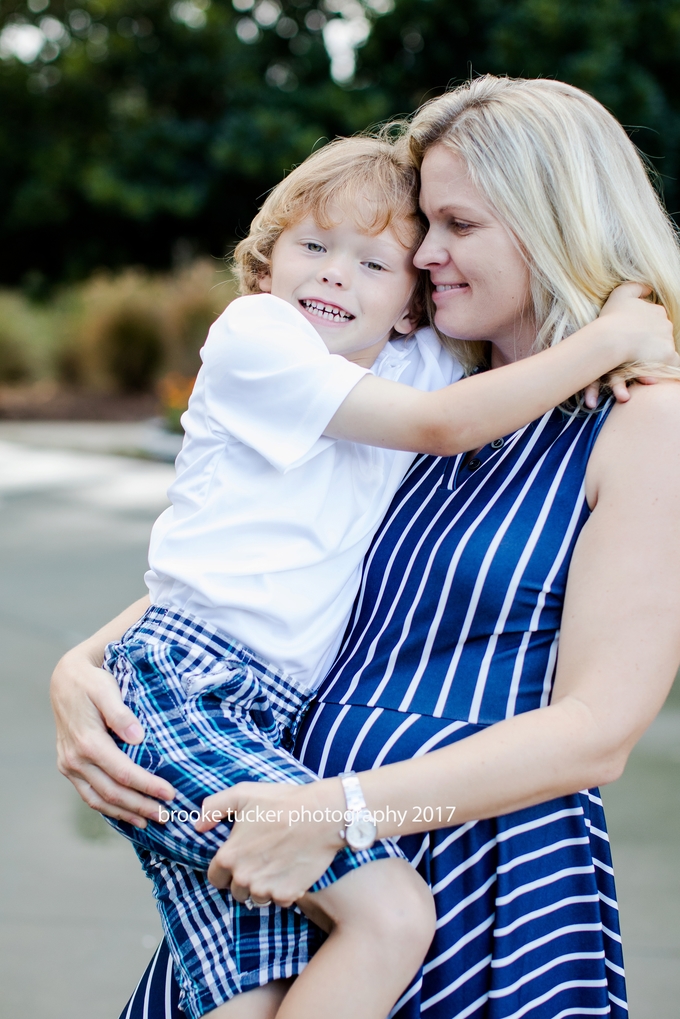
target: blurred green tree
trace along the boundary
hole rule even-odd
[[[38,294],[42,280],[79,278],[98,266],[140,263],[155,266],[185,260],[198,250],[222,254],[227,243],[247,227],[259,197],[295,162],[305,158],[319,139],[358,130],[375,117],[370,94],[358,93],[356,103],[331,78],[321,31],[328,17],[304,0],[283,4],[268,0],[174,0],[12,0],[0,23],[0,281],[19,281]]]
[[[581,87],[595,96],[623,122],[639,148],[650,157],[660,177],[669,206],[674,212],[680,199],[677,182],[680,154],[680,0],[475,0],[474,4],[455,0],[399,0],[395,14],[378,22],[364,49],[360,51],[356,80],[371,90],[385,115],[411,110],[449,84],[462,81],[471,74],[490,73],[527,77],[554,77]]]
[[[677,56],[680,51],[680,0],[391,0],[2,0],[0,28],[0,282],[22,284],[36,295],[50,281],[83,277],[99,266],[140,263],[158,267],[188,259],[198,250],[219,256],[246,227],[262,194],[321,139],[356,131],[373,122],[410,111],[423,99],[476,72],[557,76],[589,90],[635,131],[634,140],[654,158],[674,208],[680,144],[680,97]]]

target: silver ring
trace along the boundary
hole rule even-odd
[[[251,910],[257,908],[266,908],[272,905],[272,900],[270,899],[263,901],[256,901],[250,896],[243,902],[247,909]]]

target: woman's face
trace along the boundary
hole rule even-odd
[[[428,232],[414,259],[415,266],[429,271],[434,289],[433,297],[436,307],[435,324],[445,335],[463,340],[492,342],[492,367],[530,355],[535,329],[530,309],[528,269],[513,237],[469,178],[464,161],[440,143],[427,150],[422,164],[420,205],[429,223]]]

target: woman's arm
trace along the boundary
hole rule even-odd
[[[648,391],[637,386],[629,405],[615,407],[593,452],[586,479],[588,499],[593,511],[578,540],[571,563],[563,613],[556,679],[550,707],[520,715],[457,745],[464,753],[465,779],[454,800],[458,822],[495,815],[587,787],[613,781],[621,775],[631,749],[661,708],[680,663],[680,386],[672,382]],[[438,778],[435,761],[411,763],[424,768],[418,788],[429,787],[435,793],[457,794],[449,780]],[[376,776],[365,776],[368,790]]]
[[[148,596],[135,603],[85,641],[64,655],[54,670],[51,682],[51,699],[57,727],[58,769],[72,782],[83,799],[88,805],[109,815],[145,827],[145,818],[157,819],[158,805],[156,798],[169,800],[175,794],[168,783],[151,775],[133,763],[116,745],[107,731],[107,727],[113,730],[125,741],[136,744],[142,741],[143,731],[134,715],[123,703],[118,686],[112,676],[101,668],[105,646],[110,642],[119,639],[125,631],[148,608]]]
[[[599,318],[551,349],[487,373],[471,377],[434,392],[422,392],[414,388],[366,374],[349,393],[325,430],[328,436],[383,447],[446,456],[477,449],[496,438],[510,433],[551,410],[624,362],[661,361],[678,370],[680,359],[674,348],[673,329],[663,308],[640,299],[643,288],[636,284],[623,284],[612,293]],[[614,386],[616,398],[624,402],[628,397],[625,382]]]
[[[450,807],[456,807],[451,824],[498,815],[618,778],[634,744],[662,706],[680,661],[680,385],[671,382],[648,389],[636,386],[630,403],[614,407],[592,454],[587,477],[588,500],[594,509],[579,538],[571,564],[565,603],[556,680],[551,706],[505,720],[469,738],[416,759],[362,773],[360,777],[369,809],[402,811],[405,821],[379,824],[379,835],[399,835],[447,826]],[[213,861],[209,877],[220,887],[234,881],[237,889],[250,889],[254,897],[289,902],[319,877],[341,844],[335,822],[286,825],[289,810],[344,810],[344,800],[337,778],[302,787],[243,785],[210,798],[205,804],[207,810],[243,809],[252,806],[283,811],[283,823],[239,824]],[[442,822],[415,821],[417,807],[442,807]]]

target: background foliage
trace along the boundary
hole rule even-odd
[[[46,301],[34,302],[19,290],[0,290],[0,393],[3,387],[47,382],[103,393],[137,394],[151,391],[159,377],[169,372],[181,388],[181,379],[193,379],[200,365],[199,352],[211,324],[235,295],[235,284],[214,260],[198,259],[188,266],[169,273],[153,273],[140,268],[128,268],[118,273],[96,272],[88,280],[56,289]],[[55,386],[51,385],[44,391],[49,398]]]
[[[87,278],[96,268],[141,264],[155,269],[183,263],[201,252],[219,256],[245,230],[261,195],[294,163],[305,157],[319,139],[353,131],[411,109],[471,72],[560,77],[592,92],[625,123],[660,171],[671,212],[680,204],[677,182],[680,159],[680,0],[277,0],[2,0],[0,29],[0,281],[38,297],[54,282]],[[347,62],[348,40],[358,46],[355,74]]]

